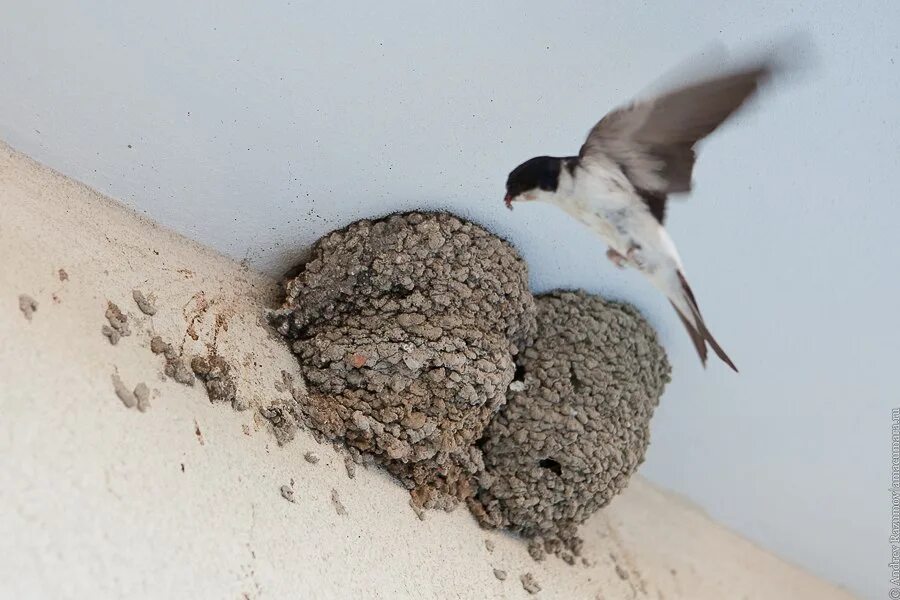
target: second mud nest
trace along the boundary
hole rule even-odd
[[[651,327],[633,307],[580,292],[557,292],[537,298],[538,330],[535,343],[518,357],[517,381],[511,386],[506,405],[492,421],[481,444],[485,467],[477,497],[484,509],[484,523],[511,528],[530,538],[541,538],[550,552],[579,554],[580,544],[575,528],[620,492],[643,459],[649,443],[649,422],[670,375],[670,367]]]

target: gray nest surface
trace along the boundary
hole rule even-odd
[[[321,239],[298,275],[287,283],[284,307],[272,316],[278,331],[290,340],[309,389],[309,403],[301,407],[303,421],[331,439],[342,439],[351,449],[373,457],[401,479],[421,505],[449,507],[472,494],[471,477],[482,469],[480,452],[474,444],[504,401],[515,370],[514,355],[530,344],[536,327],[534,300],[528,289],[527,266],[512,246],[478,226],[446,214],[410,213],[373,221],[360,221]]]
[[[575,535],[576,526],[606,504],[627,484],[629,477],[643,460],[649,441],[649,421],[666,384],[670,379],[670,367],[651,327],[634,308],[580,292],[556,292],[537,298],[538,330],[535,343],[519,355],[516,381],[511,387],[505,407],[494,417],[481,442],[485,467],[477,497],[483,507],[482,521],[489,525],[510,527],[528,537],[545,539],[549,550],[559,550],[560,543],[577,554],[580,542]]]

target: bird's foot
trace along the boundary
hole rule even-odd
[[[641,251],[641,246],[634,244],[631,245],[626,253],[627,260],[639,269],[643,269],[645,265],[644,255]]]
[[[622,269],[626,266],[627,258],[612,248],[608,248],[606,252],[607,258],[618,268]]]

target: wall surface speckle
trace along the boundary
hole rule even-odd
[[[510,239],[529,261],[535,291],[577,286],[630,301],[647,313],[670,352],[675,374],[656,418],[645,475],[689,495],[717,517],[771,549],[871,598],[887,593],[890,512],[890,416],[899,324],[895,231],[900,211],[893,179],[899,165],[900,50],[896,34],[900,4],[893,0],[865,0],[855,8],[820,2],[692,3],[580,2],[565,8],[546,2],[355,4],[268,3],[252,7],[237,1],[187,4],[166,0],[138,8],[126,3],[4,2],[0,44],[0,138],[39,160],[108,194],[181,233],[275,275],[321,234],[357,219],[399,210],[448,208]],[[716,364],[703,372],[670,307],[633,273],[616,271],[605,262],[603,245],[552,207],[526,206],[508,214],[501,201],[505,176],[520,161],[536,154],[573,154],[594,120],[690,57],[698,57],[716,39],[737,50],[791,28],[808,31],[817,47],[818,68],[764,98],[705,144],[696,172],[697,191],[689,201],[672,203],[670,225],[711,328],[742,370],[737,377]]]

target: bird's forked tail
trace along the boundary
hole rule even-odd
[[[679,269],[677,273],[681,286],[681,298],[675,299],[670,298],[670,302],[687,330],[705,368],[707,357],[707,342],[711,347],[718,357],[736,372],[739,372],[734,364],[714,338],[705,325],[693,293],[683,273]]]

